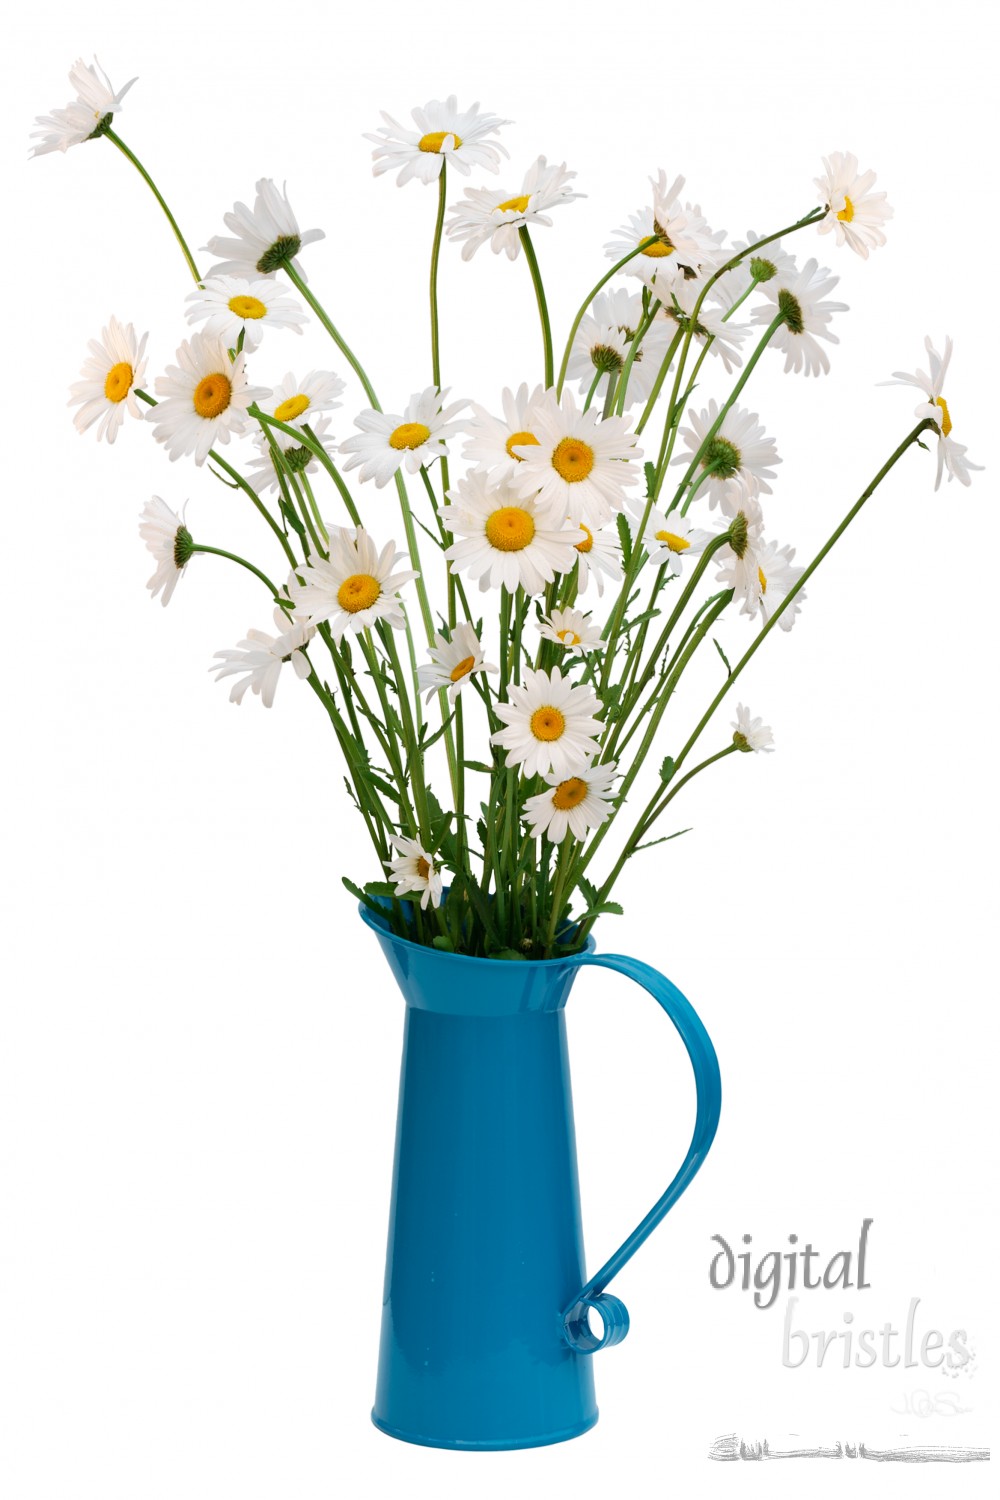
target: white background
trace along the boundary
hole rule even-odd
[[[6,1500],[190,1500],[577,1493],[720,1494],[987,1494],[990,1466],[710,1463],[707,1449],[725,1431],[781,1445],[987,1443],[995,1438],[995,890],[994,531],[992,264],[997,231],[988,141],[994,73],[981,4],[666,7],[406,6],[391,0],[344,16],[324,7],[45,7],[13,22],[3,130],[17,210],[6,232],[5,837],[7,990],[0,1075],[0,1489]],[[111,450],[75,433],[64,403],[87,346],[111,313],[151,331],[149,385],[184,336],[185,267],[149,193],[106,142],[23,164],[32,117],[66,102],[69,63],[96,53],[116,84],[141,75],[115,125],[155,176],[197,248],[261,174],[285,181],[301,224],[328,235],[304,253],[311,282],[360,353],[388,410],[430,382],[425,286],[436,193],[372,177],[364,131],[448,91],[509,118],[510,190],[539,151],[574,168],[587,195],[535,236],[557,331],[604,267],[602,248],[662,164],[732,237],[779,227],[809,209],[822,153],[852,149],[896,206],[887,244],[866,263],[811,231],[790,247],[836,269],[848,304],[828,379],[805,382],[768,355],[747,393],[784,455],[768,530],[808,559],[913,421],[911,393],[874,383],[923,361],[923,335],[956,341],[947,391],[957,437],[988,470],[933,494],[934,455],[911,451],[821,569],[797,627],[758,656],[736,694],[775,728],[775,755],[731,758],[680,798],[675,826],[695,831],[633,862],[599,943],[657,964],[691,997],[716,1040],[724,1077],[724,1121],[705,1172],[615,1284],[634,1320],[627,1343],[598,1357],[599,1426],[575,1443],[509,1455],[454,1455],[393,1443],[370,1426],[402,1006],[339,878],[377,877],[345,798],[331,740],[306,688],[286,676],[271,714],[250,697],[238,711],[205,671],[213,653],[269,619],[255,580],[212,558],[195,559],[166,611],[149,601],[136,515],[152,492],[186,513],[195,537],[279,566],[266,531],[207,471],[168,458],[134,422]],[[587,1251],[602,1261],[659,1193],[684,1150],[694,1105],[685,1056],[653,1005],[622,980],[581,978],[570,1014]],[[795,1315],[806,1331],[900,1325],[919,1296],[918,1331],[966,1329],[977,1357],[960,1379],[918,1369],[782,1368],[783,1295],[769,1312],[707,1282],[714,1233],[764,1251],[810,1241],[827,1257],[854,1244],[863,1218],[873,1217],[866,1292],[812,1292]],[[443,370],[455,393],[497,407],[501,385],[541,375],[537,328],[526,266],[444,247]],[[254,364],[256,381],[343,361],[318,332],[274,335]],[[392,490],[363,494],[376,540],[399,531]],[[956,1396],[962,1416],[900,1415],[923,1392]],[[739,652],[749,627],[734,619],[723,638]],[[352,385],[336,431],[364,405]]]

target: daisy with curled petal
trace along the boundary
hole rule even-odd
[[[469,437],[463,448],[463,457],[468,460],[476,459],[475,469],[486,474],[492,482],[509,477],[523,461],[515,449],[519,446],[536,444],[538,440],[532,429],[535,409],[544,396],[544,388],[538,384],[530,394],[527,383],[522,383],[515,394],[508,387],[502,391],[503,419],[494,417],[485,408],[470,402],[472,417],[465,422]]]
[[[190,305],[185,315],[190,325],[205,320],[204,333],[220,337],[229,345],[235,345],[242,332],[246,349],[253,350],[259,343],[266,327],[289,327],[299,334],[308,318],[293,298],[279,290],[274,278],[251,280],[228,276],[206,277],[202,286],[185,299]]]
[[[734,730],[733,742],[742,752],[774,752],[773,735],[770,727],[764,725],[761,717],[751,718],[749,709],[740,704],[737,708],[737,720],[731,722]]]
[[[365,133],[364,138],[375,142],[373,176],[398,168],[397,186],[416,179],[426,184],[437,180],[446,160],[466,176],[474,164],[495,172],[499,170],[499,157],[509,155],[503,146],[489,138],[502,126],[511,123],[492,114],[478,115],[478,102],[465,111],[458,111],[457,96],[451,95],[445,101],[431,100],[422,108],[414,108],[411,112],[417,130],[407,130],[382,110],[382,117],[387,123],[374,134]]]
[[[601,707],[592,686],[573,683],[555,667],[551,672],[526,670],[524,684],[509,684],[509,702],[494,704],[494,712],[506,726],[491,736],[491,742],[507,749],[506,764],[509,770],[519,766],[524,776],[552,773],[562,778],[578,775],[597,753],[596,737],[603,727],[595,715]]]
[[[882,224],[893,216],[893,208],[887,204],[885,192],[873,193],[869,191],[877,178],[872,170],[860,175],[858,159],[851,153],[834,152],[823,158],[826,175],[814,180],[819,192],[819,200],[827,209],[826,216],[817,223],[818,232],[825,234],[834,229],[838,246],[845,244],[866,260],[870,250],[885,243]]]
[[[156,570],[147,583],[153,598],[162,590],[161,604],[166,607],[178,581],[193,553],[193,538],[184,523],[183,516],[178,517],[160,497],[154,496],[144,507],[140,517],[139,534],[158,564]]]
[[[601,765],[593,765],[566,779],[550,774],[546,776],[547,789],[526,799],[522,813],[533,837],[545,836],[553,843],[561,843],[568,833],[578,840],[585,839],[589,830],[603,824],[612,814],[611,784],[616,774],[616,762],[609,762]]]
[[[690,427],[681,429],[680,434],[688,447],[671,461],[689,465],[699,451],[698,468],[706,475],[710,508],[714,508],[724,489],[730,482],[735,482],[748,494],[771,493],[770,480],[776,478],[772,465],[783,462],[777,453],[773,439],[767,437],[756,413],[738,406],[731,407],[707,445],[705,440],[718,418],[720,408],[712,397],[707,408],[698,413],[691,407],[687,412]]]
[[[592,531],[582,522],[581,529],[584,534],[583,540],[575,544],[577,575],[577,595],[581,595],[587,591],[592,576],[599,596],[603,597],[605,576],[616,582],[622,578],[620,541],[616,529],[610,529],[606,532]]]
[[[542,637],[568,649],[585,653],[602,647],[604,643],[600,629],[591,621],[591,617],[574,608],[552,609],[550,616],[543,616],[538,630]]]
[[[290,661],[299,680],[309,677],[311,667],[302,650],[315,635],[315,627],[291,621],[283,609],[275,608],[274,619],[279,633],[275,636],[253,629],[248,630],[247,637],[234,648],[214,653],[222,664],[208,668],[219,681],[228,676],[236,676],[228,700],[240,705],[248,687],[261,698],[265,707],[272,707],[277,684],[284,663]]]
[[[394,572],[397,563],[405,559],[405,554],[397,552],[394,543],[389,542],[380,553],[364,529],[333,527],[330,534],[328,560],[313,554],[308,565],[301,570],[302,583],[290,581],[288,591],[294,605],[296,618],[314,624],[329,619],[331,633],[337,645],[347,630],[356,634],[382,620],[394,629],[406,628],[398,590],[419,575],[413,571]]]
[[[829,372],[829,357],[817,342],[818,337],[837,344],[840,339],[828,329],[832,313],[848,310],[848,304],[823,300],[839,281],[839,276],[832,276],[827,268],[819,268],[816,258],[812,258],[792,277],[777,277],[761,286],[767,302],[753,308],[752,321],[754,325],[766,325],[772,322],[777,311],[783,314],[784,320],[771,338],[769,347],[786,353],[785,373],[803,371],[808,376]]]
[[[713,538],[714,533],[697,529],[687,517],[682,515],[679,506],[668,513],[652,506],[641,541],[648,554],[648,563],[658,567],[665,566],[674,576],[681,576],[682,560],[686,555],[697,556]],[[630,499],[629,507],[640,524],[646,509],[647,501]]]
[[[763,518],[759,502],[735,490],[722,496],[720,507],[726,522],[722,528],[730,533],[730,542],[715,555],[720,566],[717,581],[733,589],[734,602],[741,603],[741,612],[753,617],[760,606],[764,588],[759,560],[762,544]]]
[[[759,608],[765,623],[784,601],[788,594],[801,578],[805,570],[791,565],[796,549],[788,545],[781,547],[775,542],[760,543],[757,550],[758,582],[760,586]],[[779,627],[786,632],[791,630],[802,604],[807,596],[804,590],[797,593],[790,607],[783,611],[778,621]],[[756,610],[743,610],[752,615]]]
[[[260,276],[273,277],[283,262],[288,260],[302,280],[308,280],[296,257],[302,247],[326,237],[320,229],[300,230],[287,197],[285,184],[280,192],[272,179],[262,178],[256,184],[256,197],[252,211],[244,202],[237,202],[232,211],[224,215],[224,222],[236,237],[214,236],[203,249],[223,258],[209,269],[209,276],[231,275],[253,281]]]
[[[561,403],[550,390],[536,409],[534,430],[538,442],[532,445],[515,445],[515,452],[524,460],[510,480],[521,496],[535,495],[539,512],[546,511],[561,524],[567,516],[574,526],[585,521],[592,530],[602,525],[624,502],[624,487],[636,483],[638,478],[634,465],[642,456],[625,419],[618,416],[602,419],[596,410],[578,411],[572,392],[564,391]]]
[[[684,333],[691,329],[694,342],[708,349],[713,356],[720,358],[727,373],[742,365],[740,347],[749,332],[747,326],[728,321],[720,311],[704,302],[695,316],[695,309],[704,284],[700,278],[676,281],[668,289],[661,288],[657,294],[664,299],[656,317],[665,321],[672,336],[679,330]]]
[[[659,275],[658,295],[703,267],[710,269],[719,264],[720,243],[724,238],[724,232],[713,233],[697,207],[680,203],[679,195],[686,179],[678,177],[669,186],[666,173],[661,168],[656,179],[650,179],[653,189],[654,206],[630,215],[628,224],[617,231],[617,237],[605,245],[605,253],[615,262],[655,234],[657,240],[627,263],[623,269],[626,274],[637,276],[653,289]]]
[[[593,388],[592,404],[599,404],[611,379],[617,379],[625,364],[633,340],[643,317],[642,298],[639,293],[631,294],[623,287],[600,293],[593,300],[590,313],[581,320],[566,373],[570,379],[579,379],[579,391],[586,396]],[[656,318],[647,330],[631,367],[625,402],[627,407],[638,401],[647,402],[673,335],[665,320]],[[600,377],[594,387],[595,375]]]
[[[342,404],[339,399],[346,388],[343,380],[331,371],[313,370],[300,379],[290,371],[260,404],[261,412],[287,424],[300,427],[307,425],[317,430],[316,418],[321,413],[339,408]],[[284,451],[297,446],[295,438],[277,428],[270,428],[270,434],[278,446]]]
[[[373,478],[377,488],[384,487],[404,464],[409,473],[417,473],[419,469],[448,454],[446,439],[461,429],[463,424],[451,420],[468,404],[464,399],[445,408],[442,403],[449,390],[439,391],[433,386],[412,395],[402,415],[366,410],[355,417],[355,424],[362,431],[340,443],[340,453],[350,455],[343,465],[345,471],[360,466],[359,479],[363,482]]]
[[[548,166],[545,156],[539,156],[523,177],[520,194],[509,194],[506,189],[465,188],[463,202],[451,206],[450,213],[454,216],[447,227],[448,236],[457,241],[463,241],[462,258],[468,261],[479,247],[489,242],[494,253],[505,252],[511,261],[521,252],[520,228],[538,224],[550,227],[552,222],[545,210],[585,195],[570,190],[566,184],[577,175],[563,164]]]
[[[94,65],[86,65],[81,57],[75,62],[69,73],[70,82],[78,96],[63,109],[54,109],[51,115],[36,117],[36,124],[41,128],[33,131],[31,136],[40,138],[41,144],[32,147],[32,157],[58,150],[64,152],[71,146],[96,137],[109,127],[114,113],[120,110],[122,99],[137,79],[130,80],[122,89],[115,91],[95,56]]]
[[[264,434],[259,434],[254,440],[259,455],[246,466],[246,478],[258,496],[269,490],[281,491],[281,484],[275,464],[272,448]],[[294,473],[304,472],[311,475],[316,472],[318,461],[311,449],[303,444],[297,445],[293,439],[279,429],[271,428],[271,433],[276,445],[283,455],[284,464]],[[329,452],[335,451],[335,444],[324,442],[331,423],[327,416],[321,415],[312,426],[313,433],[319,443]]]
[[[205,334],[195,333],[190,341],[183,341],[176,354],[180,365],[167,367],[166,375],[157,377],[154,388],[161,401],[147,413],[147,420],[154,422],[154,438],[166,445],[170,460],[192,453],[197,464],[203,464],[214,445],[228,443],[232,435],[244,433],[247,425],[247,409],[254,401],[267,396],[266,390],[247,385],[243,351],[232,362],[225,342]]]
[[[967,487],[971,482],[969,471],[983,468],[966,460],[967,448],[950,437],[952,422],[948,405],[942,394],[944,381],[952,354],[953,340],[946,336],[944,356],[936,351],[929,336],[925,336],[925,347],[928,353],[930,368],[928,372],[919,369],[911,374],[903,371],[893,372],[892,380],[879,382],[880,385],[908,384],[924,392],[929,400],[915,407],[915,415],[921,418],[931,417],[937,423],[939,442],[935,490],[939,488],[943,471],[947,468],[950,480],[956,478]]]
[[[449,641],[440,633],[435,633],[435,643],[429,650],[432,664],[420,666],[418,670],[418,686],[421,691],[425,690],[428,701],[440,688],[447,688],[450,702],[454,703],[459,693],[471,682],[473,674],[477,672],[496,673],[498,666],[485,663],[481,644],[473,626],[465,622],[455,625]]]
[[[429,901],[436,908],[441,904],[443,881],[442,873],[433,856],[425,851],[419,842],[396,835],[390,840],[399,857],[386,865],[396,883],[395,896],[401,896],[414,892],[421,892],[421,909],[426,910]]]
[[[576,561],[575,544],[581,539],[581,530],[567,524],[555,524],[546,516],[541,515],[534,496],[521,497],[509,480],[491,484],[485,474],[474,470],[459,480],[456,488],[448,491],[448,504],[441,509],[441,522],[457,539],[443,553],[459,572],[479,581],[480,589],[506,587],[511,593],[520,586],[530,595],[540,594],[558,573],[570,573]]]
[[[133,392],[142,384],[146,367],[144,354],[148,333],[137,341],[133,324],[123,326],[113,315],[98,340],[90,340],[88,346],[91,352],[81,371],[83,379],[73,384],[68,405],[78,405],[80,409],[74,415],[74,424],[81,434],[100,419],[97,435],[98,440],[105,437],[113,444],[127,412],[141,420],[145,414]]]

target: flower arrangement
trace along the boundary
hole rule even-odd
[[[578,197],[575,173],[542,157],[497,189],[469,186],[449,205],[448,174],[501,173],[503,120],[450,98],[412,110],[412,130],[388,116],[372,136],[374,173],[438,189],[430,240],[431,386],[408,394],[404,384],[383,408],[365,368],[307,279],[305,250],[323,231],[300,229],[285,190],[262,178],[252,207],[237,202],[206,248],[214,263],[202,271],[154,182],[113,126],[127,92],[79,60],[69,75],[76,98],[38,121],[36,155],[106,138],[134,165],[163,208],[195,285],[184,306],[191,332],[147,391],[147,335],[111,316],[70,394],[77,427],[114,443],[128,416],[146,421],[165,450],[236,488],[267,530],[270,555],[254,561],[200,540],[201,528],[158,496],[145,503],[139,532],[156,563],[148,588],[166,606],[196,553],[249,569],[266,591],[273,624],[216,653],[213,671],[239,705],[249,691],[271,708],[285,666],[311,690],[343,753],[347,787],[373,847],[372,864],[345,875],[345,885],[414,941],[473,956],[551,959],[581,947],[598,916],[620,912],[612,892],[628,858],[667,837],[660,819],[689,781],[732,754],[770,752],[773,733],[742,701],[720,739],[701,744],[715,715],[768,635],[794,627],[809,578],[884,478],[912,445],[935,447],[938,474],[968,485],[973,465],[954,436],[944,386],[951,350],[926,340],[928,368],[892,376],[921,392],[915,421],[807,567],[795,564],[795,549],[766,537],[762,507],[782,459],[762,420],[740,400],[758,362],[777,350],[789,376],[825,374],[842,302],[829,300],[839,280],[812,255],[800,265],[789,248],[795,235],[824,235],[866,260],[883,242],[892,209],[854,155],[832,152],[815,181],[816,206],[777,230],[727,244],[664,171],[605,247],[609,264],[582,297],[564,342],[555,340],[532,235]],[[490,405],[455,399],[443,384],[437,289],[445,236],[469,259],[485,246],[527,266],[542,347],[524,351],[525,381]],[[337,369],[264,376],[259,356],[314,318],[337,347]],[[679,684],[693,662],[717,650],[723,681],[685,733],[675,724]],[[712,633],[728,610],[747,618],[749,641],[732,661]],[[364,395],[351,432],[333,427],[351,381]],[[397,495],[403,543],[389,539],[386,506],[372,501],[391,486]],[[651,796],[633,805],[642,767],[656,768]]]

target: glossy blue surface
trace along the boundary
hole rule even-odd
[[[374,1422],[381,1430],[408,1441],[447,1448],[496,1449],[551,1444],[583,1433],[598,1420],[591,1354],[623,1339],[629,1327],[626,1309],[603,1288],[690,1183],[714,1138],[722,1093],[713,1045],[689,1003],[661,974],[637,960],[587,951],[562,961],[514,962],[470,958],[416,945],[393,935],[379,917],[362,906],[361,917],[375,932],[406,1001],[406,1010]],[[685,1162],[649,1214],[597,1274],[586,1281],[565,1021],[565,1003],[579,968],[592,964],[613,968],[644,986],[671,1017],[692,1059],[699,1099],[695,1131]],[[598,1312],[603,1334],[591,1331],[589,1310]]]

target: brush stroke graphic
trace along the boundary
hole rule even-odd
[[[861,1442],[854,1444],[838,1441],[831,1447],[773,1449],[767,1440],[747,1443],[734,1432],[717,1437],[711,1445],[708,1455],[709,1459],[722,1462],[741,1461],[755,1462],[788,1459],[858,1459],[876,1462],[927,1463],[931,1462],[960,1463],[991,1461],[990,1449],[984,1448],[938,1445],[924,1445],[887,1448],[872,1448]]]

